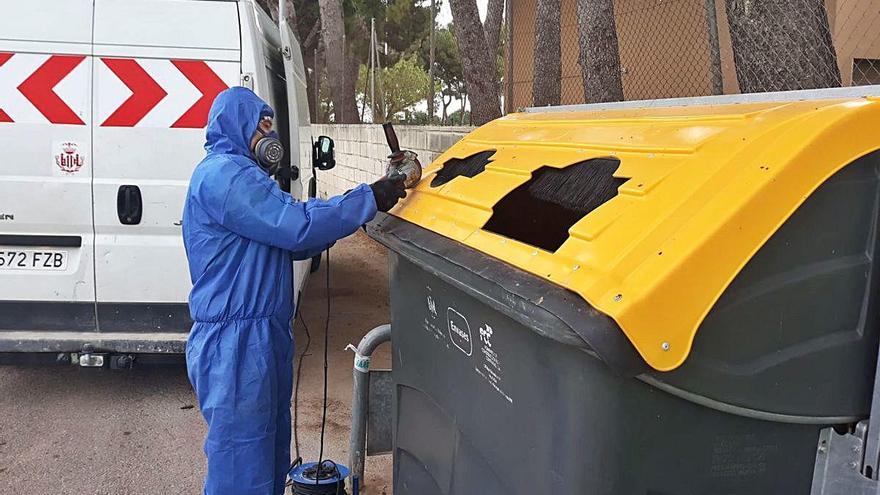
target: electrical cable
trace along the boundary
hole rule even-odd
[[[331,301],[330,284],[331,280],[330,247],[325,250],[326,264],[325,290],[326,302],[326,312],[324,334],[323,365],[323,397],[319,455],[318,462],[304,469],[287,485],[292,485],[294,495],[347,495],[344,478],[337,465],[333,460],[323,460],[327,413],[328,392],[329,332],[331,309]],[[298,429],[298,399],[299,383],[303,359],[307,354],[310,344],[311,336],[303,316],[297,307],[297,315],[302,323],[307,335],[307,342],[297,367],[296,378],[296,386],[294,392],[294,423],[293,427],[296,455],[296,459],[288,472],[292,471],[296,468],[302,469],[302,459],[299,452]],[[308,483],[296,480],[307,479]],[[315,483],[310,483],[313,477]]]
[[[329,336],[329,326],[331,309],[330,280],[330,271],[331,267],[330,260],[330,248],[328,247],[326,251],[326,313],[324,338],[323,375],[323,405],[318,466],[322,466],[323,460],[325,431],[327,410],[328,388],[328,358]],[[317,485],[319,476],[316,476],[315,484]]]
[[[325,294],[327,298],[324,339],[324,353],[323,400],[321,429],[319,453],[319,460],[314,466],[306,468],[302,473],[302,477],[308,479],[308,483],[292,481],[294,495],[346,495],[344,480],[334,460],[323,459],[326,424],[328,392],[328,373],[329,325],[331,312],[330,289],[330,257],[328,248],[325,254],[326,258],[326,275]],[[297,457],[292,466],[291,470],[302,462],[297,444]],[[334,480],[336,482],[321,484],[321,481]],[[305,325],[304,320],[300,314],[300,321]],[[302,356],[298,365],[302,365]],[[310,483],[313,478],[315,483]],[[294,428],[296,431],[296,420]]]
[[[327,459],[322,462],[319,469],[317,464],[306,468],[302,471],[301,476],[309,481],[306,483],[299,481],[294,482],[294,493],[297,495],[347,495],[344,486],[344,482],[338,467],[334,461]],[[324,484],[318,484],[319,481],[327,481],[331,481]],[[317,483],[310,482],[313,477]]]

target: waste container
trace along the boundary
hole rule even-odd
[[[390,248],[394,403],[394,491],[395,495],[546,494],[708,495],[809,493],[820,429],[834,424],[843,429],[868,415],[878,344],[876,251],[880,202],[880,99],[847,97],[794,101],[750,102],[746,95],[734,103],[611,109],[599,107],[510,115],[479,128],[439,157],[404,203],[370,225],[369,234]]]

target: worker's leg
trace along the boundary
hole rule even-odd
[[[278,389],[272,328],[266,318],[212,323],[196,323],[187,348],[188,373],[197,395],[201,411],[208,425],[208,432],[204,447],[208,462],[204,494],[209,495],[265,495],[273,493],[275,481],[276,424]]]
[[[293,381],[293,364],[294,346],[289,333],[289,323],[285,329],[279,329],[279,336],[276,348],[277,352],[277,358],[278,410],[276,419],[275,460],[276,464],[275,479],[275,495],[283,494],[288,472],[291,462],[290,450],[291,436],[291,401]]]

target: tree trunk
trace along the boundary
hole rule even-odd
[[[315,82],[317,79],[317,53],[320,43],[320,38],[319,34],[320,30],[320,19],[317,19],[308,33],[303,37],[302,33],[297,34],[302,38],[300,42],[304,65],[307,75],[306,81],[309,109],[311,117],[313,123],[318,123],[317,104],[315,100]],[[308,69],[310,68],[314,71],[311,77],[308,77]]]
[[[477,125],[481,125],[501,116],[501,112],[499,100],[499,86],[496,73],[496,62],[495,57],[490,55],[486,38],[479,16],[476,0],[449,0],[454,22],[455,30],[463,71],[471,101],[472,120]]]
[[[343,102],[345,105],[343,109],[346,116],[354,116],[353,120],[348,120],[344,123],[360,123],[359,113],[356,100],[357,82],[359,67],[359,61],[353,53],[347,51],[346,56],[345,78],[343,82],[343,88],[345,95]]]
[[[488,0],[487,13],[484,23],[484,31],[489,52],[494,58],[498,52],[498,48],[501,28],[504,15],[504,8],[505,0]]]
[[[560,24],[560,0],[537,0],[535,28],[534,68],[533,89],[532,93],[534,106],[559,105],[561,96],[561,71]]]
[[[824,0],[726,0],[726,4],[736,72],[741,92],[746,93],[836,87],[841,85],[841,79]]]
[[[577,0],[577,11],[579,23],[579,58],[584,86],[585,101],[589,103],[620,101],[624,99],[621,76],[618,41],[615,23],[613,0]]]
[[[348,62],[345,46],[342,0],[319,0],[319,6],[322,25],[322,36],[325,47],[324,53],[334,111],[335,123],[358,123],[358,118],[354,87],[356,82],[346,81]]]

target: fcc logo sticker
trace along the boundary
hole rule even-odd
[[[467,356],[471,356],[473,349],[472,337],[470,328],[466,318],[450,306],[447,310],[447,314],[449,334],[452,342],[457,347]]]

